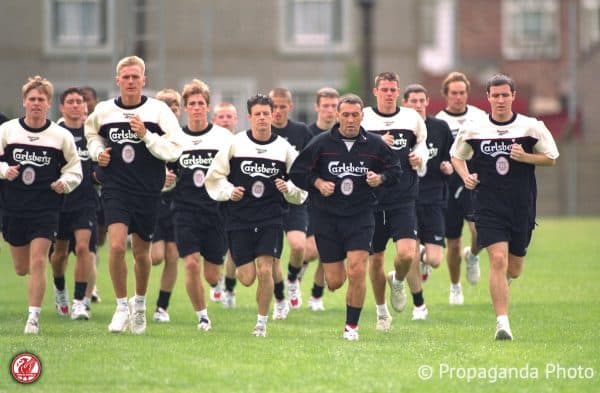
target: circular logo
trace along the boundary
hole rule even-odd
[[[501,175],[505,175],[509,172],[510,166],[509,162],[505,157],[501,156],[496,160],[496,167],[497,173]]]
[[[134,161],[135,157],[135,152],[134,148],[130,145],[125,145],[122,150],[122,158],[124,162],[128,164]]]
[[[36,176],[35,170],[31,167],[26,167],[22,172],[22,182],[26,185],[30,185],[34,183]]]
[[[256,198],[260,198],[264,195],[265,187],[263,182],[261,181],[257,181],[252,185],[251,190],[252,195]]]
[[[353,180],[350,178],[346,178],[342,180],[340,188],[342,194],[347,196],[352,194],[353,193],[354,185]]]
[[[203,170],[201,169],[197,169],[193,174],[193,181],[195,186],[199,188],[203,186],[205,179],[205,174]]]
[[[40,377],[42,369],[42,364],[35,354],[28,353],[21,353],[14,357],[11,364],[11,373],[16,382],[24,384],[29,384],[35,382]]]

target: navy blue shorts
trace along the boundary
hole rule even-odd
[[[175,235],[174,214],[172,210],[169,202],[161,200],[159,207],[159,211],[154,235],[153,242],[163,241],[168,242],[175,242]]]
[[[475,214],[475,224],[477,232],[477,239],[478,247],[483,248],[498,242],[506,241],[509,245],[509,252],[516,256],[522,257],[526,255],[527,248],[531,240],[533,230],[535,226],[535,211],[534,207],[525,203],[520,206],[518,202],[511,203],[509,199],[511,195],[506,195],[506,202],[501,201],[496,195],[490,195],[485,203],[479,204],[476,197],[474,200]]]
[[[68,240],[72,239],[74,231],[78,229],[86,229],[91,230],[96,227],[96,213],[95,209],[81,209],[79,210],[65,212],[61,212],[59,216],[59,222],[57,235],[57,239],[62,240]]]
[[[219,214],[208,214],[207,212],[196,210],[198,211],[178,211],[174,213],[175,231],[175,239],[180,257],[185,257],[194,253],[199,253],[208,261],[215,264],[222,264],[227,250],[223,219]]]
[[[4,216],[2,231],[5,241],[12,246],[18,247],[26,245],[36,238],[46,238],[53,242],[55,240],[58,227],[58,212],[54,213],[46,214],[30,217]]]
[[[108,226],[114,223],[124,223],[128,228],[128,233],[135,233],[143,240],[149,242],[153,240],[158,214],[158,208],[160,201],[160,197],[141,197],[110,192],[103,192],[102,199],[105,216],[105,225]]]
[[[283,243],[283,230],[282,226],[276,225],[269,225],[271,226],[260,227],[238,230],[232,230],[227,233],[231,255],[236,266],[241,266],[253,262],[259,256],[265,255],[280,259],[281,255]]]
[[[430,204],[428,205],[417,205],[417,212],[418,232],[421,243],[426,244],[436,244],[445,247],[445,239],[444,210],[441,205]]]
[[[308,222],[309,222],[307,206],[305,205],[297,205],[289,204],[288,212],[284,215],[283,220],[283,227],[285,232],[294,231],[299,231],[307,233],[308,229]]]
[[[373,213],[370,209],[359,215],[344,217],[331,215],[322,211],[317,212],[313,211],[310,218],[315,227],[315,239],[321,262],[328,263],[343,261],[346,257],[348,251],[359,250],[371,251],[373,234],[375,226]]]
[[[447,206],[445,210],[445,227],[446,237],[450,239],[458,239],[462,236],[464,220],[473,221],[473,209],[472,192],[464,187],[464,184],[455,189],[450,191],[447,202]]]
[[[390,238],[395,242],[401,239],[418,239],[416,208],[414,202],[408,202],[391,210],[379,211],[374,213],[375,219],[375,229],[373,237],[373,252],[377,253],[385,251],[387,243]]]

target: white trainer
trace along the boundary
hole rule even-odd
[[[452,305],[463,305],[464,303],[464,298],[461,285],[460,283],[456,285],[452,284],[451,283],[450,289],[449,300],[449,304]]]
[[[224,308],[235,308],[236,304],[236,297],[235,292],[225,290],[222,295],[222,298],[221,303],[223,307]]]
[[[170,321],[170,317],[168,311],[161,307],[158,307],[154,313],[153,318],[154,321],[160,323],[169,323]]]
[[[28,334],[35,335],[39,334],[39,329],[40,331],[39,324],[39,320],[37,319],[32,318],[28,318],[24,330],[24,334]]]
[[[288,300],[284,299],[280,301],[276,300],[274,305],[273,314],[272,316],[273,320],[283,320],[287,318],[289,311],[289,305]]]
[[[69,302],[68,295],[66,290],[60,291],[54,286],[55,296],[55,305],[57,313],[61,316],[65,316],[69,315]]]
[[[353,329],[348,326],[346,326],[343,333],[343,339],[347,340],[348,341],[358,341],[359,339],[358,326],[357,327]]]
[[[308,308],[312,311],[324,311],[325,309],[323,299],[322,297],[316,298],[312,296],[310,297],[308,304]]]
[[[129,328],[130,322],[130,314],[128,306],[117,306],[117,308],[108,327],[109,332],[118,333],[125,332]]]
[[[480,272],[479,257],[476,255],[472,255],[470,247],[465,247],[463,251],[463,256],[466,262],[466,273],[467,279],[470,284],[474,285],[478,283],[480,279]]]
[[[74,300],[71,310],[71,316],[70,316],[72,320],[89,320],[90,316],[88,309],[83,301],[79,300]]]
[[[254,329],[252,333],[253,336],[258,337],[266,337],[267,333],[267,330],[266,325],[261,324],[257,324]]]
[[[376,330],[379,331],[387,332],[391,330],[392,326],[392,322],[393,318],[390,314],[385,314],[387,315],[378,315],[376,325]]]
[[[426,320],[428,315],[428,311],[427,308],[425,304],[422,305],[418,307],[413,308],[412,316],[412,320],[414,321],[421,320]]]
[[[145,331],[147,326],[146,315],[146,303],[136,302],[134,297],[129,300],[130,316],[131,321],[130,326],[131,332],[135,334],[143,334]]]
[[[390,294],[390,299],[393,309],[398,312],[402,312],[405,308],[407,303],[407,298],[404,289],[404,282],[395,279],[395,271],[393,271],[388,273],[387,279],[391,289]]]
[[[302,297],[300,285],[300,281],[298,280],[292,282],[288,280],[287,283],[287,288],[289,303],[291,309],[299,309],[302,304]]]
[[[504,324],[499,322],[498,321],[496,327],[495,340],[513,340],[513,337],[512,332],[508,323]]]
[[[210,319],[207,317],[202,317],[199,322],[197,326],[198,330],[203,331],[208,331],[211,329],[212,325]]]

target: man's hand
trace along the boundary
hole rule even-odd
[[[67,190],[66,186],[62,181],[58,180],[51,184],[51,189],[56,192],[56,193],[61,194],[65,193]]]
[[[321,194],[322,195],[326,197],[330,196],[334,193],[335,187],[335,183],[323,180],[324,179],[319,178],[315,181],[314,185],[315,187]]]
[[[367,184],[371,187],[377,187],[379,186],[383,183],[383,179],[381,175],[371,171],[368,171],[366,176],[366,180]]]
[[[287,193],[288,191],[287,183],[283,180],[279,178],[276,178],[275,181],[276,188],[282,193]]]
[[[139,116],[135,114],[135,116],[131,118],[130,123],[131,130],[135,132],[139,139],[141,139],[145,136],[147,131],[145,126],[143,122]]]
[[[452,164],[448,161],[442,161],[440,164],[440,172],[445,175],[451,175],[454,171]]]
[[[473,190],[479,184],[478,175],[477,173],[469,173],[466,178],[463,179],[466,188],[470,190]]]
[[[410,164],[412,169],[416,171],[418,170],[422,163],[422,160],[416,153],[412,152],[408,154],[409,164]]]
[[[235,187],[232,192],[230,197],[231,201],[238,201],[242,199],[244,195],[245,191],[245,188],[241,186],[237,186],[239,187]]]
[[[20,164],[16,164],[18,165],[10,166],[9,166],[6,172],[6,179],[10,181],[12,181],[17,178],[19,174]]]
[[[111,159],[110,152],[112,148],[108,147],[109,148],[105,148],[99,155],[98,158],[98,162],[99,166],[103,167],[107,167],[109,164]]]

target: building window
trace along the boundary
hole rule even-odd
[[[114,0],[45,0],[45,49],[47,54],[51,55],[76,54],[81,55],[82,50],[91,54],[111,54],[114,37]]]
[[[348,27],[345,22],[349,20],[349,0],[280,0],[281,8],[280,17],[281,35],[280,45],[283,52],[323,52],[327,51],[344,52],[349,50]]]
[[[512,60],[543,58],[556,58],[560,56],[560,20],[558,0],[504,0],[502,4],[502,49],[505,57]]]
[[[419,2],[420,24],[419,61],[422,68],[427,71],[436,74],[442,74],[455,67],[455,45],[454,41],[455,31],[455,12],[456,6],[453,0],[423,0]]]
[[[585,51],[589,50],[600,42],[600,0],[581,0],[580,17],[580,27],[581,49]]]

